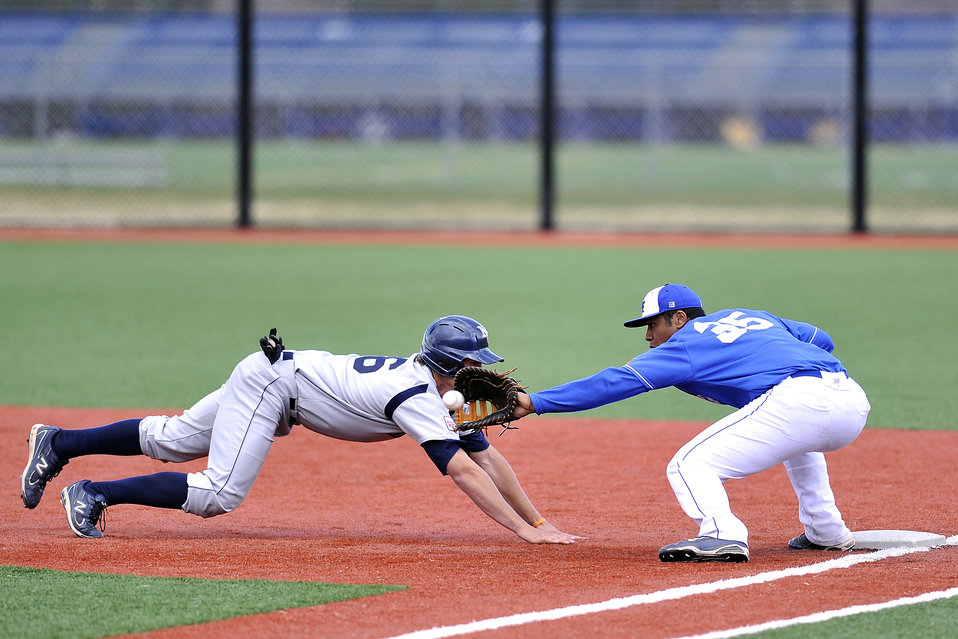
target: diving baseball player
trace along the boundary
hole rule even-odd
[[[765,311],[740,308],[722,310],[706,315],[700,298],[689,287],[671,283],[651,290],[643,300],[641,317],[625,322],[625,327],[645,327],[650,349],[620,367],[611,367],[587,377],[529,395],[522,394],[514,416],[585,410],[670,386],[707,400],[739,409],[713,425],[682,447],[668,464],[667,477],[682,508],[699,525],[698,537],[664,546],[658,554],[661,561],[749,561],[748,530],[732,512],[723,484],[726,480],[743,478],[783,462],[799,501],[799,516],[805,531],[787,544],[793,549],[852,550],[855,541],[837,509],[829,481],[823,452],[836,450],[854,441],[865,425],[870,406],[862,388],[848,376],[841,362],[831,354],[834,346],[829,334],[812,325],[778,317]]]
[[[508,463],[479,430],[460,433],[440,395],[453,388],[453,375],[462,368],[504,361],[489,348],[487,330],[474,319],[453,314],[433,321],[425,331],[420,352],[406,357],[339,355],[317,350],[286,350],[274,330],[261,340],[262,349],[239,362],[226,383],[180,415],[130,419],[97,428],[72,430],[37,424],[30,432],[28,462],[21,479],[22,499],[27,508],[37,507],[46,484],[74,457],[91,454],[144,455],[166,462],[181,462],[208,456],[208,468],[194,473],[165,472],[113,481],[79,481],[62,489],[61,498],[71,530],[79,537],[103,537],[99,527],[105,507],[128,503],[181,510],[206,518],[228,513],[242,503],[260,471],[275,437],[287,435],[295,424],[333,438],[359,442],[389,441],[406,435],[420,445],[443,474],[448,474],[484,513],[529,543],[573,543],[577,537],[561,532],[543,518],[528,499]]]

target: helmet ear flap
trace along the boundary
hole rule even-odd
[[[424,336],[420,356],[427,366],[440,375],[447,377],[453,377],[462,367],[454,341],[456,337],[455,333],[458,329],[447,324],[443,324],[441,319],[435,321],[428,327]]]
[[[425,364],[431,369],[437,373],[445,377],[453,377],[462,367],[460,362],[456,362],[439,354],[434,350],[425,348],[420,352],[420,357]]]

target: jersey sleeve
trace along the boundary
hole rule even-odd
[[[454,440],[430,440],[422,443],[421,446],[435,465],[443,475],[447,475],[447,470],[448,464],[456,452],[462,449],[460,441]]]
[[[834,343],[829,334],[817,327],[811,324],[803,322],[779,318],[788,332],[801,341],[815,345],[827,352],[831,353],[834,349]]]
[[[421,445],[424,441],[450,439],[458,441],[459,437],[456,433],[456,424],[438,396],[427,392],[422,392],[409,397],[396,407],[391,417],[395,424],[404,432]]]
[[[530,398],[537,414],[582,411],[629,398],[651,389],[629,369],[625,367],[610,367],[590,376],[573,381],[539,392],[530,394]]]
[[[650,389],[660,389],[686,382],[692,378],[692,365],[686,344],[677,340],[667,342],[635,357],[625,366]]]
[[[459,438],[463,445],[464,449],[467,453],[480,452],[489,448],[490,444],[484,434],[481,430],[477,430],[469,432],[460,433]]]
[[[481,431],[474,431],[466,434],[461,434],[458,440],[449,439],[424,441],[421,445],[427,454],[443,475],[447,474],[448,464],[458,450],[463,450],[468,453],[480,452],[489,448],[490,444]]]
[[[687,381],[691,376],[691,366],[686,347],[682,344],[665,343],[636,357],[622,367],[609,367],[591,376],[529,395],[537,414],[548,413],[582,411],[630,398],[653,389],[663,388]]]

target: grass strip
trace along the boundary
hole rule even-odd
[[[314,606],[400,590],[406,587],[390,585],[361,585],[284,581],[231,579],[168,578],[64,571],[0,565],[0,590],[4,604],[0,612],[0,636],[24,639],[89,639],[135,633],[289,609]]]

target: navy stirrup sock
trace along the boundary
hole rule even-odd
[[[91,492],[102,494],[110,506],[117,504],[136,504],[161,508],[181,509],[187,499],[188,493],[187,474],[178,472],[161,472],[154,474],[111,481],[91,482],[87,487]]]
[[[74,430],[64,429],[58,432],[51,443],[54,452],[62,459],[69,459],[83,455],[98,454],[104,454],[122,456],[143,455],[139,440],[139,424],[141,420],[137,418],[124,420],[100,427]]]

